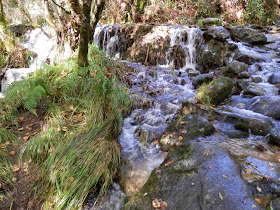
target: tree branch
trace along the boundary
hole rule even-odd
[[[57,3],[53,0],[52,1],[56,6],[60,8],[68,14],[70,14],[72,13],[68,11],[63,7]]]

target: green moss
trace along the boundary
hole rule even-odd
[[[216,105],[220,103],[226,99],[227,97],[231,95],[234,85],[234,83],[232,79],[226,77],[222,77],[215,80],[214,80],[208,84],[205,84],[199,87],[198,91],[196,96],[198,101],[204,104],[209,105],[209,103],[210,101],[210,104],[214,104]]]
[[[242,122],[237,122],[239,123],[235,123],[234,126],[236,129],[247,132],[249,130],[249,126],[246,124]]]

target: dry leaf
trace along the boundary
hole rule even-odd
[[[74,109],[72,104],[71,106],[70,104],[69,109],[69,110],[73,110]]]
[[[160,208],[161,206],[160,207],[160,202],[156,199],[152,201],[152,204],[153,208]]]
[[[161,209],[164,210],[167,208],[167,202],[163,201],[161,201],[160,204]]]
[[[156,172],[156,174],[163,172],[159,169],[157,169]]]
[[[12,156],[13,156],[17,153],[15,151],[11,151],[9,154]]]
[[[262,200],[258,198],[255,198],[255,201],[260,204],[261,202],[262,204]]]
[[[17,130],[19,131],[23,131],[25,129],[22,127]]]
[[[183,125],[187,123],[185,121],[181,121],[180,124]]]
[[[247,172],[251,173],[252,171],[252,170],[248,168],[247,170],[246,168],[246,172]]]
[[[13,172],[17,172],[21,169],[19,168],[15,168],[14,167]]]
[[[257,192],[262,192],[262,189],[259,187],[255,188],[259,191]]]
[[[24,117],[20,117],[19,120],[22,121],[24,120]]]
[[[210,170],[213,166],[211,163],[209,166],[209,168]]]
[[[26,142],[27,142],[30,137],[29,136],[24,136],[23,139],[24,144]]]
[[[70,132],[70,135],[74,135],[75,133],[74,132]]]
[[[165,135],[166,137],[170,135],[169,134],[168,132],[165,132]]]
[[[182,141],[183,139],[183,137],[181,136],[179,136],[179,141]]]
[[[229,178],[225,175],[221,175],[226,179]]]
[[[40,175],[36,176],[35,180],[36,182],[40,179]]]
[[[69,179],[71,183],[76,179],[73,177],[72,177]]]
[[[219,197],[222,201],[223,199],[223,197],[221,193],[219,191]]]
[[[184,130],[180,132],[183,134],[187,134],[187,132],[188,131]]]
[[[59,128],[58,126],[57,131],[60,132],[61,130],[60,126]]]
[[[68,129],[67,127],[63,127],[62,130],[66,132]]]
[[[165,164],[166,167],[169,166],[175,162],[173,161],[169,161],[166,163]]]
[[[156,144],[158,144],[158,140],[156,140],[152,141]]]
[[[29,136],[30,135],[29,131],[28,133],[25,133],[25,136]]]
[[[49,149],[49,152],[52,153],[55,151],[55,147],[51,147],[53,148]]]

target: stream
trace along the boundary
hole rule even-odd
[[[94,36],[94,42],[109,56],[119,60],[125,65],[133,69],[135,73],[128,76],[131,83],[131,96],[135,102],[135,110],[124,121],[119,141],[122,148],[121,154],[123,163],[120,170],[120,177],[103,198],[96,198],[88,202],[84,209],[122,209],[129,198],[140,192],[142,188],[150,177],[158,176],[166,166],[165,160],[172,160],[176,156],[161,150],[161,140],[169,136],[165,132],[169,126],[179,115],[180,111],[187,107],[186,102],[196,107],[196,90],[194,86],[195,79],[204,76],[215,78],[224,73],[224,67],[238,60],[238,65],[242,62],[247,69],[244,74],[239,73],[235,75],[234,81],[239,90],[224,102],[214,107],[210,111],[204,106],[199,107],[197,112],[192,112],[187,120],[197,119],[202,124],[209,121],[215,131],[209,134],[188,139],[194,155],[203,149],[201,155],[194,156],[194,160],[190,159],[191,165],[186,159],[183,165],[188,168],[186,179],[193,176],[188,167],[198,165],[194,172],[201,173],[200,184],[194,185],[197,178],[190,180],[190,186],[203,186],[202,189],[196,188],[192,191],[184,190],[186,194],[186,202],[198,193],[197,197],[202,197],[195,208],[190,206],[183,208],[190,209],[208,209],[207,205],[219,206],[215,209],[223,209],[228,208],[225,203],[232,203],[233,207],[228,209],[264,209],[267,205],[272,209],[280,208],[280,144],[276,142],[280,139],[280,105],[279,93],[280,75],[280,33],[272,29],[267,30],[265,34],[268,43],[260,45],[251,44],[228,37],[222,41],[222,45],[227,45],[233,48],[223,63],[205,72],[203,57],[207,57],[209,52],[214,56],[208,41],[203,38],[204,30],[195,27],[183,26],[148,26],[148,33],[141,35],[141,42],[132,45],[133,36],[137,37],[142,32],[136,30],[128,36],[121,26],[97,25]],[[5,79],[1,81],[3,91],[14,81],[22,79],[39,68],[46,59],[52,57],[54,40],[43,37],[42,33],[33,31],[26,41],[26,47],[38,54],[37,62],[19,75],[15,69],[6,70]],[[221,171],[228,168],[229,175],[221,174],[222,178],[215,181],[206,179],[205,169],[216,164],[218,168],[214,177]],[[219,186],[220,180],[230,181],[222,184],[224,191],[207,190],[207,183]],[[179,208],[180,202],[170,195],[174,202],[167,202],[171,209]],[[241,121],[248,125],[248,129],[242,130],[235,126]],[[142,62],[134,62],[132,58],[125,60],[128,51],[133,58],[139,58]],[[158,190],[163,198],[168,190],[163,187]],[[38,43],[49,47],[41,53],[41,47],[37,47]],[[187,143],[177,142],[175,147],[186,146]],[[212,157],[213,151],[223,157]],[[211,63],[217,63],[216,56]],[[136,46],[144,50],[132,49]],[[150,192],[144,192],[145,197]],[[154,193],[152,199],[157,198]],[[149,62],[155,64],[148,66]],[[237,204],[234,199],[239,199]],[[228,179],[231,175],[234,179]],[[262,181],[265,176],[266,182]],[[148,44],[144,46],[146,40]],[[207,166],[202,165],[207,162]],[[147,198],[147,202],[152,202]]]

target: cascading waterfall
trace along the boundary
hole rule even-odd
[[[113,56],[118,59],[120,58],[120,54],[119,39],[118,34],[119,30],[119,26],[110,26],[104,25],[106,26],[98,25],[95,30],[94,38],[94,42],[106,53],[106,56]]]
[[[138,97],[149,101],[153,101],[152,107],[145,109],[136,109],[130,116],[125,119],[119,141],[122,147],[122,158],[125,163],[121,168],[121,178],[120,183],[128,196],[133,195],[139,191],[148,179],[152,171],[160,165],[164,160],[165,155],[160,150],[157,140],[164,131],[168,125],[174,118],[180,106],[182,101],[186,101],[192,99],[195,94],[187,73],[184,69],[178,70],[169,69],[172,64],[172,60],[168,60],[169,50],[166,54],[166,62],[170,65],[150,68],[140,64],[123,61],[128,66],[138,69],[138,73],[130,78],[132,83],[131,91]],[[195,39],[194,37],[196,29],[194,28],[184,27],[184,31],[180,32],[181,28],[175,28],[170,30],[165,26],[166,31],[170,32],[170,50],[176,45],[181,45],[184,49],[186,57],[186,64],[184,68],[195,66]],[[118,29],[108,26],[97,26],[94,37],[95,42],[105,51],[107,55],[114,55],[116,52],[120,53],[118,45]],[[107,207],[112,199],[108,197],[107,201],[100,201],[100,206],[96,208],[101,210],[105,202]],[[116,190],[112,189],[108,194],[114,197]],[[119,207],[123,201],[121,198],[118,205]],[[115,204],[110,207],[116,208]],[[185,33],[188,37],[183,37]],[[116,194],[120,194],[119,190]]]

